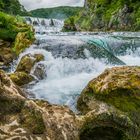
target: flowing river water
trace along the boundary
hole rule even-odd
[[[94,33],[88,32],[61,32],[63,25],[63,21],[57,20],[48,19],[26,18],[27,23],[34,25],[36,32],[36,40],[34,44],[23,52],[15,63],[12,70],[14,70],[22,57],[27,54],[35,54],[37,53],[45,55],[45,60],[36,64],[32,70],[32,75],[37,67],[41,67],[44,71],[44,75],[42,79],[37,79],[37,83],[33,83],[26,87],[29,92],[33,94],[35,98],[44,99],[54,104],[61,104],[70,106],[71,110],[75,108],[76,100],[78,96],[90,80],[102,73],[106,68],[110,68],[115,66],[130,65],[140,65],[140,33],[124,32],[118,32],[108,33],[98,32]]]

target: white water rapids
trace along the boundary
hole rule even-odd
[[[105,52],[105,58],[101,57],[100,51],[96,52],[94,48],[93,51],[91,46],[89,50],[89,48],[85,45],[89,43],[87,42],[90,40],[94,41],[93,44],[98,46],[98,48],[103,47],[107,53],[110,51],[109,55],[116,54],[116,55],[112,55],[120,61],[122,61],[128,65],[140,65],[140,33],[97,33],[64,33],[59,31],[62,29],[63,23],[62,21],[58,21],[58,23],[54,25],[54,27],[48,25],[48,20],[46,26],[43,20],[43,25],[39,24],[35,26],[36,30],[36,36],[37,40],[36,43],[22,53],[16,63],[17,64],[24,55],[29,53],[33,54],[40,53],[45,56],[45,60],[38,63],[45,66],[45,71],[46,75],[43,79],[32,85],[28,87],[28,91],[35,95],[36,98],[43,99],[55,104],[61,104],[68,105],[72,108],[75,106],[76,100],[78,96],[90,80],[96,77],[101,73],[107,68],[117,65],[113,62],[115,61],[111,62],[112,58],[108,61],[112,63],[106,63],[105,59],[108,59],[108,56]],[[126,48],[123,53],[117,52],[119,49],[117,48],[122,48]],[[38,64],[33,68],[32,72],[33,74],[35,68]],[[134,46],[136,49],[132,51]]]

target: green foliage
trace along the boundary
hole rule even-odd
[[[48,8],[45,9],[45,8],[34,10],[29,12],[31,16],[36,17],[47,18],[51,18],[62,19],[67,18],[71,16],[75,15],[83,8],[79,7],[75,7],[61,6],[63,7]]]
[[[79,13],[79,16],[75,16],[75,25],[77,25],[79,29],[77,30],[83,30],[96,31],[100,30],[101,31],[114,30],[121,31],[119,30],[135,31],[139,31],[140,29],[140,24],[139,20],[140,14],[140,1],[138,0],[93,0],[87,0],[87,3],[84,10],[83,11]]]
[[[28,25],[24,23],[24,20],[19,16],[15,16],[17,17],[9,15],[2,12],[0,12],[0,38],[4,40],[11,41],[9,42],[14,42],[13,45],[13,51],[16,52],[17,55],[30,45],[31,45],[35,38],[34,37],[34,32],[31,26]]]
[[[29,27],[25,24],[24,24],[21,19],[19,22],[19,18],[17,19],[16,17],[12,16],[9,15],[2,12],[0,12],[0,38],[4,40],[13,41],[14,41],[16,36],[18,32],[24,32],[29,30]]]
[[[0,11],[10,14],[14,15],[18,14],[22,15],[26,14],[26,10],[24,8],[20,3],[18,0],[0,0]]]

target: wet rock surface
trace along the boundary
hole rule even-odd
[[[20,61],[17,67],[15,72],[10,74],[10,77],[14,83],[15,83],[19,86],[22,86],[30,83],[31,82],[35,80],[36,79],[32,76],[34,75],[31,75],[31,71],[37,63],[44,60],[44,56],[42,54],[38,54],[30,55],[32,54],[28,54],[24,56],[23,56]],[[42,72],[44,72],[42,68],[37,65],[39,67],[35,69],[35,73],[37,77],[38,78],[42,78],[42,77],[44,73]]]

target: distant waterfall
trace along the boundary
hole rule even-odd
[[[59,32],[61,31],[64,24],[64,21],[63,20],[53,19],[36,18],[30,17],[25,17],[26,22],[29,24],[33,25],[36,31],[36,33],[43,34],[50,32]]]

